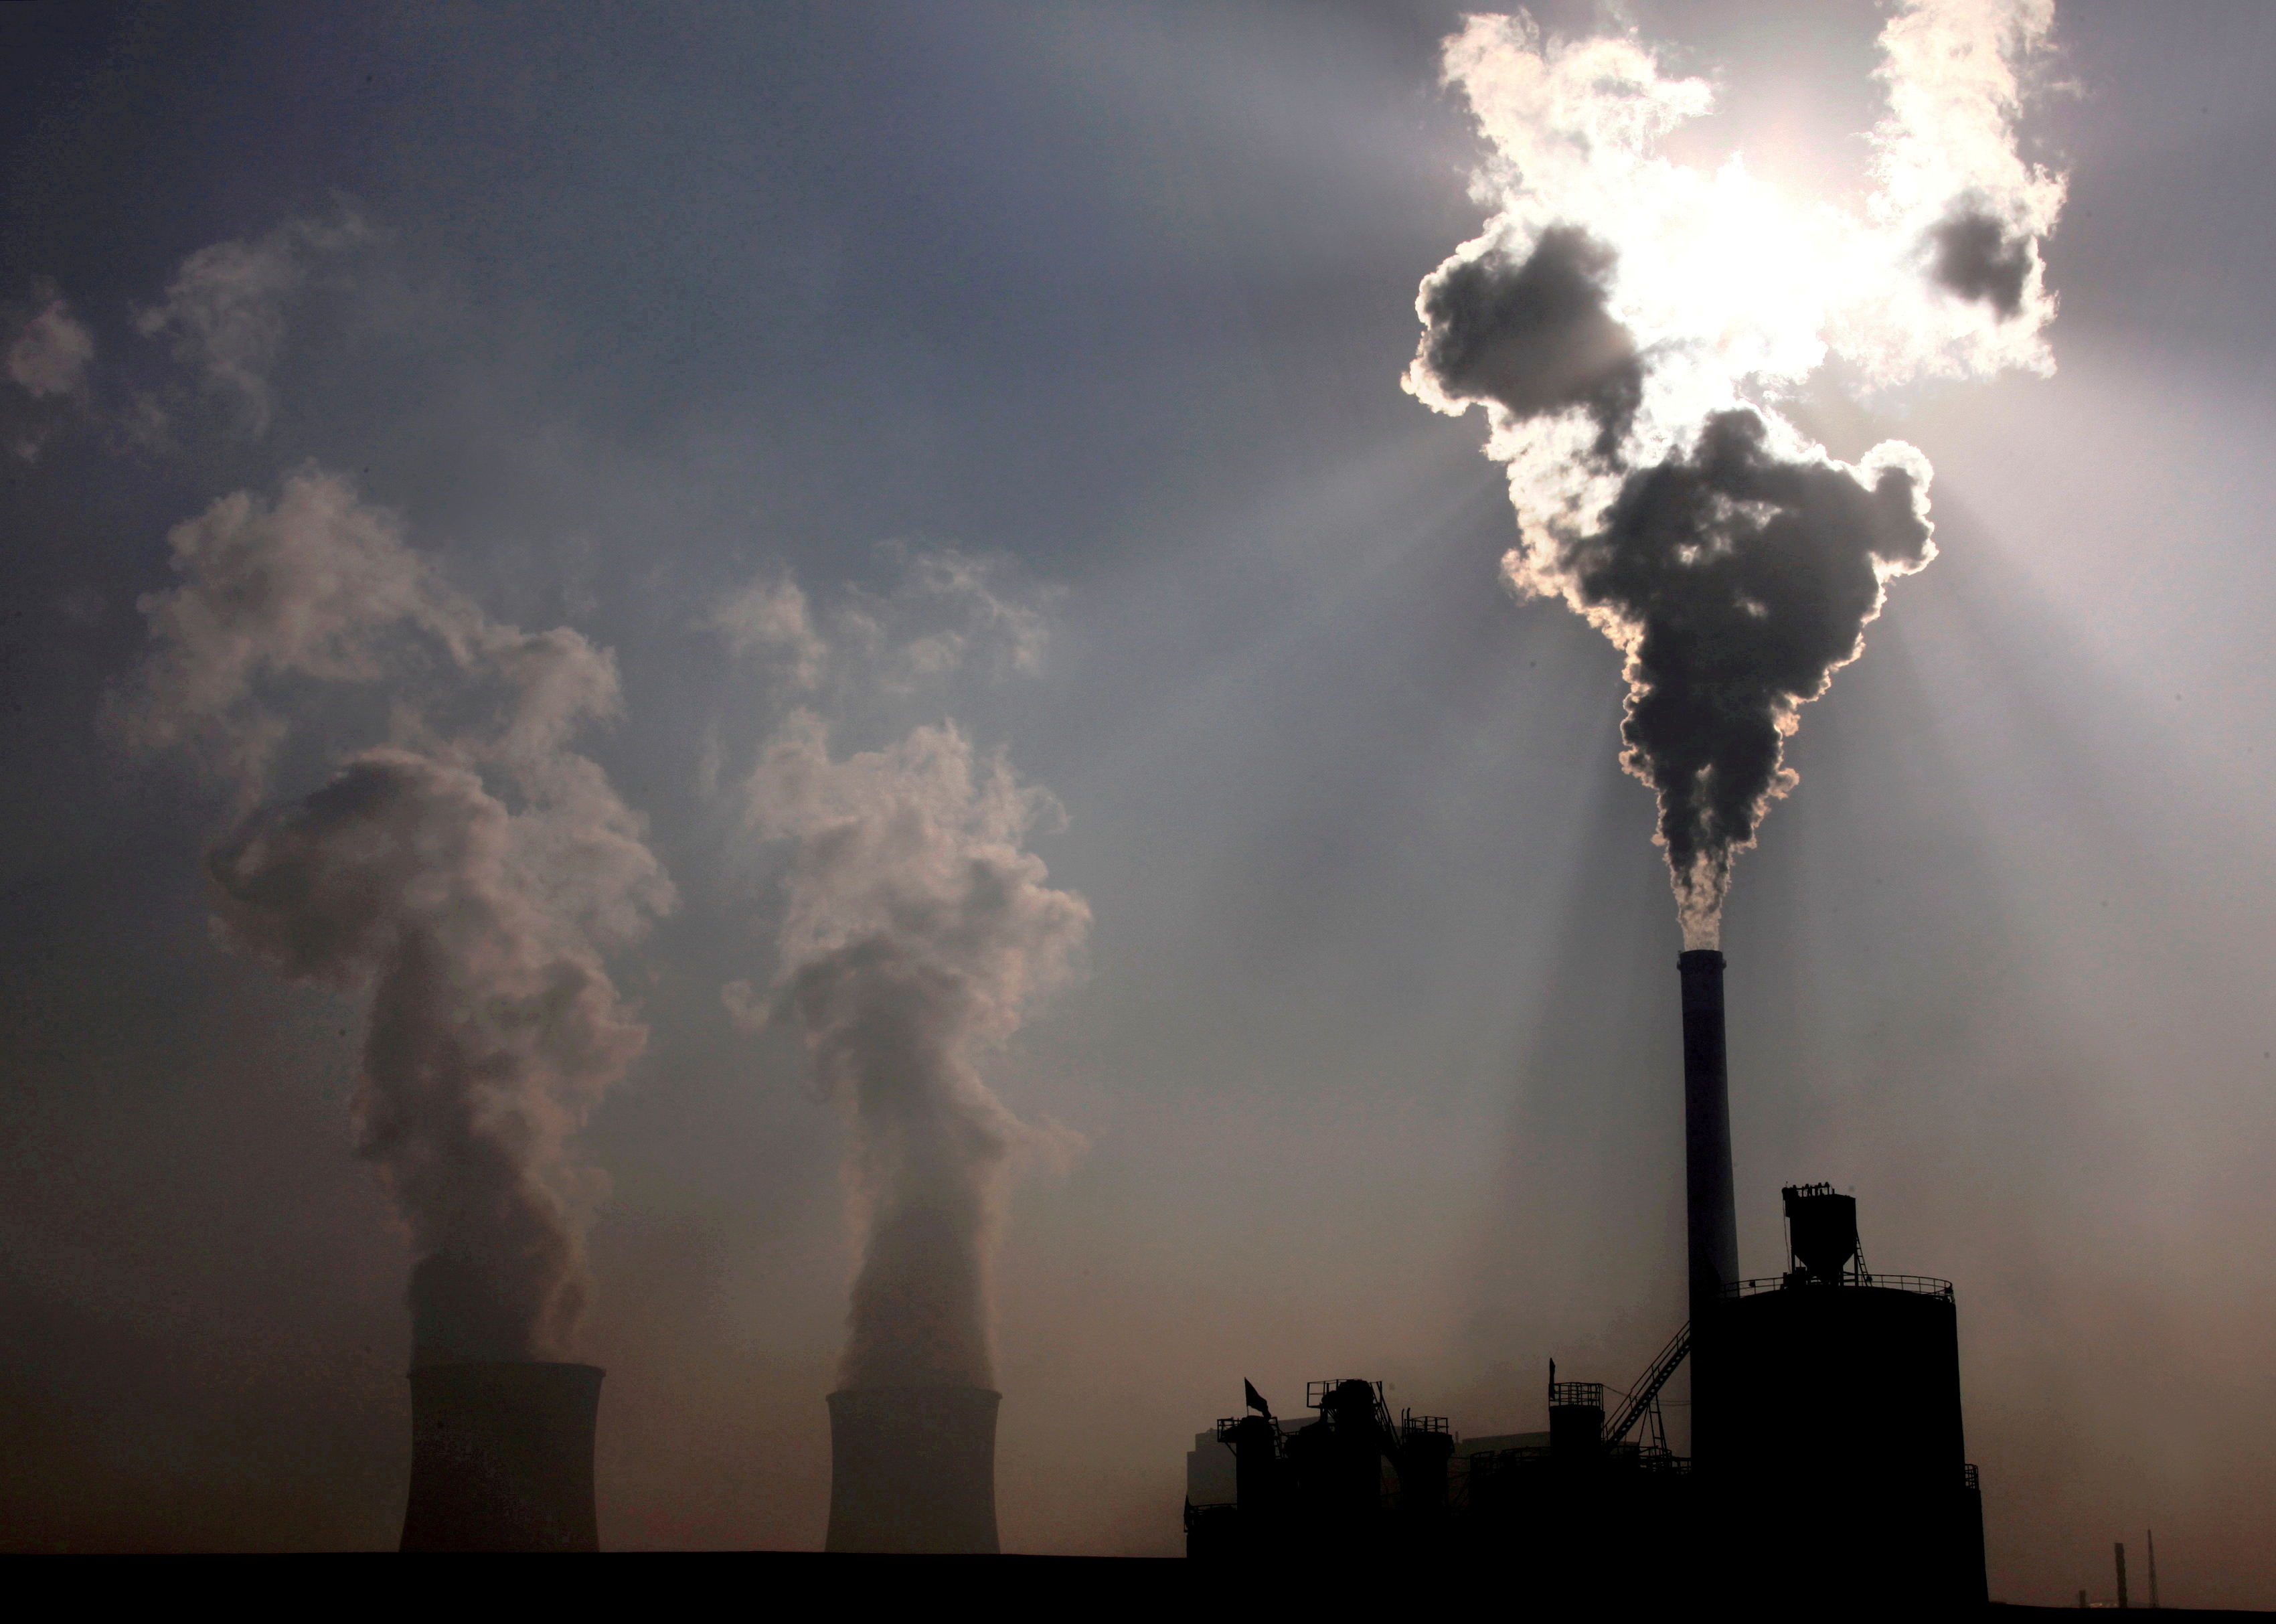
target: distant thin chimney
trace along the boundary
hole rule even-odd
[[[2121,1541],[2114,1544],[2116,1584],[2118,1605],[2121,1610],[2129,1608],[2126,1564],[2125,1547]]]

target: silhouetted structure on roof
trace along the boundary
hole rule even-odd
[[[568,1552],[597,1550],[593,1449],[603,1370],[578,1363],[491,1362],[428,1365],[411,1370],[414,1452],[400,1549],[407,1552]]]

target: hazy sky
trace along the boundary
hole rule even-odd
[[[1292,1409],[1306,1380],[1363,1374],[1470,1434],[1538,1427],[1545,1369],[1626,1385],[1683,1315],[1675,923],[1647,792],[1618,769],[1619,655],[1560,604],[1515,603],[1496,575],[1514,519],[1477,419],[1435,416],[1404,392],[1418,283],[1483,220],[1467,180],[1486,149],[1438,69],[1455,6],[130,7],[0,7],[1,816],[0,1527],[20,1547],[391,1546],[407,1464],[408,1243],[349,1127],[363,1011],[216,940],[204,854],[236,812],[182,753],[134,753],[103,716],[149,655],[139,597],[172,588],[168,532],[239,490],[269,502],[311,467],[353,488],[487,625],[573,629],[616,655],[623,715],[577,737],[646,827],[678,905],[607,963],[650,1036],[578,1141],[602,1172],[583,1355],[608,1368],[598,1448],[604,1546],[818,1546],[849,1271],[845,1123],[783,1020],[748,1030],[778,967],[788,854],[747,826],[740,786],[799,704],[824,715],[841,757],[948,721],[1058,801],[1027,846],[1091,913],[1079,960],[984,1074],[1036,1141],[1014,1176],[998,1275],[1000,1507],[1006,1550],[1172,1553],[1189,1438],[1256,1385]],[[2276,1105],[2269,814],[2276,509],[2276,12],[2065,3],[2024,148],[2070,176],[2048,263],[2057,373],[1800,408],[1838,456],[1899,436],[1932,460],[1938,560],[1910,579],[1789,746],[1802,781],[1741,862],[1724,924],[1742,1265],[1782,1266],[1778,1186],[1825,1178],[1856,1193],[1870,1265],[1953,1279],[1995,1597],[2061,1603],[2153,1526],[2167,1603],[2275,1606]],[[1624,13],[1720,98],[1681,148],[1836,198],[1860,186],[1877,7],[1635,2]],[[285,687],[270,793],[299,796],[390,727],[384,684],[340,700]],[[784,632],[782,583],[800,588],[812,647]],[[1551,30],[1606,26],[1577,4],[1535,8]]]

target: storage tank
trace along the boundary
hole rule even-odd
[[[1711,1371],[1717,1403],[1696,1417],[1698,1454],[1722,1517],[1726,1549],[1760,1554],[1764,1584],[1794,1600],[1870,1593],[1914,1606],[1962,1605],[1984,1600],[1980,1501],[1964,1450],[1954,1294],[1947,1280],[1843,1271],[1855,1248],[1854,1203],[1835,1196],[1794,1231],[1802,1265],[1780,1277],[1734,1283],[1711,1310]]]
[[[1603,1384],[1585,1382],[1551,1382],[1549,1406],[1551,1463],[1561,1473],[1592,1470],[1604,1454],[1603,1431],[1605,1416]]]

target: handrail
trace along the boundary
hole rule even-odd
[[[1725,1298],[1737,1298],[1779,1291],[1847,1287],[1869,1287],[1898,1290],[1940,1298],[1948,1303],[1954,1301],[1954,1285],[1947,1279],[1898,1274],[1850,1274],[1831,1282],[1815,1279],[1798,1271],[1793,1274],[1736,1281],[1723,1287],[1720,1294]]]
[[[1639,1421],[1689,1351],[1690,1326],[1686,1323],[1661,1351],[1618,1411],[1605,1422],[1601,1436],[1607,1446],[1620,1442]]]

